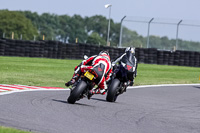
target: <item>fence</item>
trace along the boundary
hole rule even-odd
[[[171,19],[155,18],[133,17],[128,16],[128,17],[124,16],[126,17],[122,18],[121,25],[121,34],[120,39],[119,46],[123,47],[124,46],[130,46],[148,48],[154,48],[166,50],[170,50],[174,49],[178,50],[199,51],[200,51],[200,36],[199,38],[200,30],[200,22],[196,21],[177,19]],[[126,26],[129,29],[138,33],[138,36],[134,36],[131,39],[126,36],[131,36],[134,34],[132,33],[124,31]],[[139,43],[134,40],[138,40],[142,42]]]
[[[112,60],[124,52],[124,48],[117,48],[113,47],[101,46],[86,44],[69,44],[56,41],[26,41],[18,40],[0,39],[0,56],[10,56],[31,57],[42,57],[49,58],[66,59],[64,58],[71,59],[83,59],[83,56],[86,55],[90,56],[98,54],[100,51],[105,50],[109,51]],[[158,50],[154,48],[136,48],[136,59],[137,57],[139,63],[157,64],[166,65],[190,66],[196,67],[200,67],[200,52],[184,51],[178,50],[174,52]]]

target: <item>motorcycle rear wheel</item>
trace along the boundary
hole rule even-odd
[[[110,102],[115,102],[117,98],[117,90],[120,83],[119,79],[115,79],[111,82],[111,86],[110,84],[107,94],[106,100]]]
[[[74,104],[81,95],[84,90],[86,89],[87,85],[88,84],[84,81],[80,81],[78,85],[74,88],[67,100],[69,102],[67,103]]]

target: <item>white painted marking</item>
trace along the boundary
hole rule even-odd
[[[4,87],[0,86],[0,91],[2,87],[2,89],[8,89],[12,91],[20,91],[20,89],[12,88],[8,87]],[[23,89],[25,89],[24,87]],[[21,87],[21,89],[22,89],[22,88]]]
[[[32,91],[54,91],[67,90],[71,90],[69,89],[35,89],[31,90],[32,89],[28,90],[24,90],[16,91],[12,91],[0,92],[0,95],[5,95],[15,93],[25,92]]]
[[[134,86],[130,87],[129,85],[128,89],[141,88],[155,87],[168,87],[173,86],[171,87],[180,86],[186,86],[199,85],[200,87],[200,84],[162,84],[160,85],[146,85],[138,86]]]

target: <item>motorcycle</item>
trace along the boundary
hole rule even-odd
[[[89,91],[92,90],[95,85],[94,83],[93,85],[93,81],[94,75],[88,71],[80,78],[79,78],[77,82],[72,86],[70,95],[67,100],[69,104],[70,103],[73,104],[77,101],[83,98],[84,97],[89,97]]]
[[[70,95],[67,100],[69,104],[70,103],[73,104],[77,101],[85,97],[87,97],[89,100],[91,96],[92,96],[90,92],[95,86],[96,85],[97,85],[99,79],[98,74],[102,72],[103,71],[98,71],[103,69],[100,68],[104,67],[101,63],[100,64],[92,69],[90,69],[83,73],[82,74],[78,80],[77,79],[76,83],[72,85],[71,91]]]
[[[133,76],[134,74],[135,76],[135,63],[130,63],[126,64],[122,63],[119,65],[115,65],[113,69],[113,76],[112,76],[110,85],[109,85],[107,94],[106,99],[109,102],[115,102],[118,96],[123,93],[126,92],[127,87],[131,84],[130,80]]]

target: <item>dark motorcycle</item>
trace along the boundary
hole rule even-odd
[[[101,68],[105,66],[101,65],[101,64],[97,66],[93,69],[91,69],[82,74],[79,79],[78,79],[74,85],[72,85],[70,96],[69,96],[67,101],[69,101],[67,102],[73,104],[77,101],[85,97],[87,97],[89,100],[91,96],[90,89],[91,91],[98,82],[99,78],[99,76],[98,78],[99,73],[103,72],[98,70],[102,70]]]
[[[135,74],[133,70],[134,69],[135,71],[134,66],[134,64],[130,65],[121,64],[119,65],[114,67],[113,72],[113,74],[111,82],[109,86],[106,98],[107,101],[111,102],[115,102],[118,96],[119,95],[125,92],[126,92],[127,87],[131,84],[130,80],[132,79],[134,74]],[[131,70],[133,71],[130,71]]]

